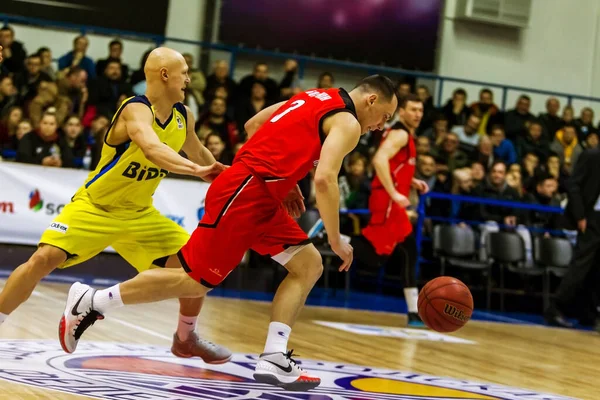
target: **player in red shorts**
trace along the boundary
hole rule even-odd
[[[274,297],[271,320],[265,347],[256,366],[254,377],[259,382],[272,384],[291,390],[307,390],[320,385],[320,379],[307,373],[295,363],[287,349],[291,327],[323,270],[321,256],[292,217],[298,217],[304,208],[297,183],[316,166],[315,181],[317,203],[332,249],[343,261],[339,271],[347,271],[353,261],[353,248],[339,236],[339,191],[337,179],[344,158],[357,144],[362,133],[381,128],[397,110],[398,102],[393,83],[387,77],[376,75],[364,79],[349,93],[342,89],[312,90],[298,94],[285,103],[279,103],[260,112],[244,126],[250,138],[238,153],[232,166],[219,175],[209,188],[205,203],[205,215],[187,244],[167,261],[167,268],[145,271],[133,279],[104,290],[87,289],[78,296],[70,296],[59,326],[60,335],[77,341],[84,331],[107,311],[125,304],[145,303],[180,297],[201,297],[224,280],[238,264],[248,249],[270,255],[289,271]]]
[[[415,267],[418,255],[416,243],[412,230],[412,226],[405,209],[411,204],[408,199],[411,187],[416,187],[419,192],[424,193],[428,191],[427,183],[414,178],[416,151],[413,137],[423,117],[423,104],[416,95],[409,95],[400,99],[399,110],[399,121],[386,131],[380,146],[373,159],[376,175],[372,183],[372,190],[369,202],[371,217],[368,226],[363,229],[362,236],[353,238],[351,243],[357,251],[357,259],[366,264],[381,264],[392,256],[393,252],[403,252],[405,279],[405,296],[408,308],[408,326],[423,327],[417,311],[418,292],[416,285]]]

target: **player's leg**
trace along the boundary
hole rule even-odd
[[[186,244],[190,237],[186,230],[170,219],[160,214],[156,209],[144,215],[130,221],[127,225],[126,235],[112,246],[122,256],[140,272],[144,271],[152,267],[171,267],[182,268],[178,262],[173,262],[167,265],[168,256],[176,253]],[[179,299],[180,307],[177,329],[173,336],[172,352],[177,356],[186,358],[193,357],[201,357],[206,363],[217,364],[227,362],[232,356],[231,352],[226,348],[200,338],[196,332],[197,320],[205,297]]]
[[[12,272],[0,294],[0,324],[5,320],[7,315],[13,312],[17,307],[28,299],[40,280],[57,268],[65,268],[82,262],[92,257],[100,252],[110,244],[111,236],[111,228],[102,215],[93,210],[91,205],[81,200],[75,200],[67,205],[44,232],[40,240],[40,245],[31,257]]]
[[[313,245],[308,243],[307,236],[293,219],[281,208],[270,222],[268,230],[264,236],[260,238],[260,244],[253,246],[254,250],[262,254],[276,254],[273,258],[287,269],[289,273],[280,285],[273,300],[271,317],[265,347],[256,366],[254,376],[257,381],[280,386],[288,390],[308,390],[320,385],[320,379],[310,374],[298,366],[292,358],[292,354],[287,349],[287,343],[293,326],[301,309],[304,305],[308,295],[323,272],[322,257]],[[285,244],[296,244],[290,246]]]
[[[402,268],[404,272],[404,294],[408,309],[407,320],[407,326],[415,328],[423,328],[424,325],[418,314],[418,309],[417,305],[419,292],[417,287],[416,266],[418,256],[416,240],[413,233],[405,238],[403,242],[397,244],[393,254],[388,261],[390,267],[394,269],[398,268]]]

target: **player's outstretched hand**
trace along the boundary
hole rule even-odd
[[[289,215],[293,218],[299,218],[306,210],[304,202],[304,198],[298,185],[296,185],[288,194],[283,201],[284,206]]]
[[[405,196],[397,192],[391,196],[393,201],[401,207],[403,208],[407,208],[410,204],[410,203],[409,199]]]
[[[343,262],[339,269],[340,272],[349,270],[352,264],[353,258],[353,247],[346,241],[345,241],[340,237],[335,240],[330,240],[331,249],[341,258]]]
[[[208,166],[196,166],[195,174],[194,175],[199,177],[208,182],[212,182],[216,177],[228,167],[219,162],[216,162]]]

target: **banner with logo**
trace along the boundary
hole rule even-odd
[[[7,243],[29,245],[37,245],[44,230],[50,226],[51,222],[60,212],[87,177],[88,171],[48,167],[8,162],[0,162],[0,243]],[[155,206],[161,213],[174,221],[191,233],[196,227],[204,209],[204,201],[209,184],[199,181],[172,179],[163,179],[153,197]]]

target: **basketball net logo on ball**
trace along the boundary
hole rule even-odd
[[[471,292],[465,284],[456,278],[443,276],[434,279],[428,282],[422,289],[419,294],[418,303],[418,311],[419,315],[426,326],[435,331],[444,333],[453,332],[461,328],[470,320],[474,306]]]

